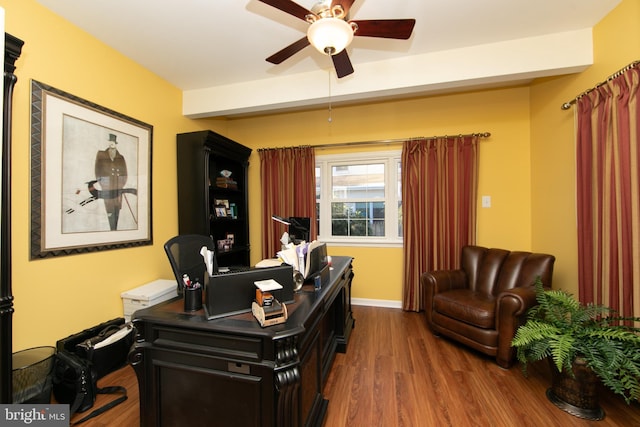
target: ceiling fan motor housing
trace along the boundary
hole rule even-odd
[[[307,37],[312,45],[320,52],[330,56],[339,53],[347,47],[353,39],[354,35],[354,30],[352,26],[344,20],[337,18],[330,17],[328,18],[322,18],[312,23],[308,29],[307,33]]]
[[[311,9],[312,14],[310,14],[313,21],[319,18],[323,18],[332,17],[340,19],[346,19],[346,14],[344,8],[341,4],[336,4],[332,6],[330,1],[324,0],[326,1],[320,1],[314,5]],[[309,17],[306,18],[309,20]]]

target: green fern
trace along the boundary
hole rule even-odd
[[[565,370],[572,374],[571,366],[576,357],[584,358],[587,364],[612,391],[624,397],[627,403],[640,399],[640,338],[639,317],[618,317],[615,311],[605,306],[593,304],[583,305],[570,294],[561,290],[545,289],[539,277],[535,282],[537,305],[527,312],[527,321],[517,331],[511,344],[516,348],[516,355],[526,375],[527,363],[547,358],[551,358],[559,371]]]

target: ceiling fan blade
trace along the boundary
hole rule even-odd
[[[332,8],[337,5],[341,5],[344,11],[346,17],[347,14],[348,16],[349,11],[355,0],[333,0],[331,6]]]
[[[358,28],[354,35],[357,36],[376,37],[398,39],[407,39],[411,36],[415,23],[415,19],[390,19],[388,20],[353,20],[349,21],[357,24]]]
[[[291,15],[303,20],[306,21],[306,16],[310,14],[316,15],[310,11],[302,6],[290,0],[258,0]]]
[[[350,60],[346,49],[345,49],[335,55],[331,56],[336,72],[338,79],[353,73],[354,71],[353,67]]]
[[[266,61],[267,61],[273,64],[279,64],[304,48],[310,44],[306,36],[305,37],[293,43],[267,58]]]

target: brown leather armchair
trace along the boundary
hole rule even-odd
[[[461,268],[457,270],[446,270],[426,272],[421,277],[424,299],[424,305],[427,323],[435,334],[441,334],[456,340],[485,354],[496,357],[497,364],[508,369],[513,362],[515,353],[511,346],[511,342],[517,329],[526,319],[526,313],[529,308],[537,304],[533,283],[539,275],[545,287],[551,287],[553,269],[555,257],[551,255],[526,252],[512,252],[501,249],[490,249],[478,246],[464,246],[461,252]]]

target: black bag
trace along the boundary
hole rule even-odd
[[[124,387],[118,386],[99,388],[97,384],[97,374],[91,362],[73,353],[63,350],[56,354],[53,372],[53,393],[57,403],[70,404],[70,414],[85,412],[94,405],[97,394],[122,394],[122,396],[95,410],[85,417],[72,424],[79,424],[102,413],[111,408],[127,400],[127,392]]]
[[[92,407],[95,401],[97,392],[97,376],[90,362],[70,352],[63,351],[57,353],[53,371],[53,393],[57,402],[61,403],[70,404],[70,413],[83,412]]]
[[[134,329],[131,323],[125,323],[123,318],[116,318],[67,337],[57,342],[58,351],[65,350],[76,354],[92,363],[98,379],[113,371],[118,369],[126,364],[128,354],[134,341]]]

